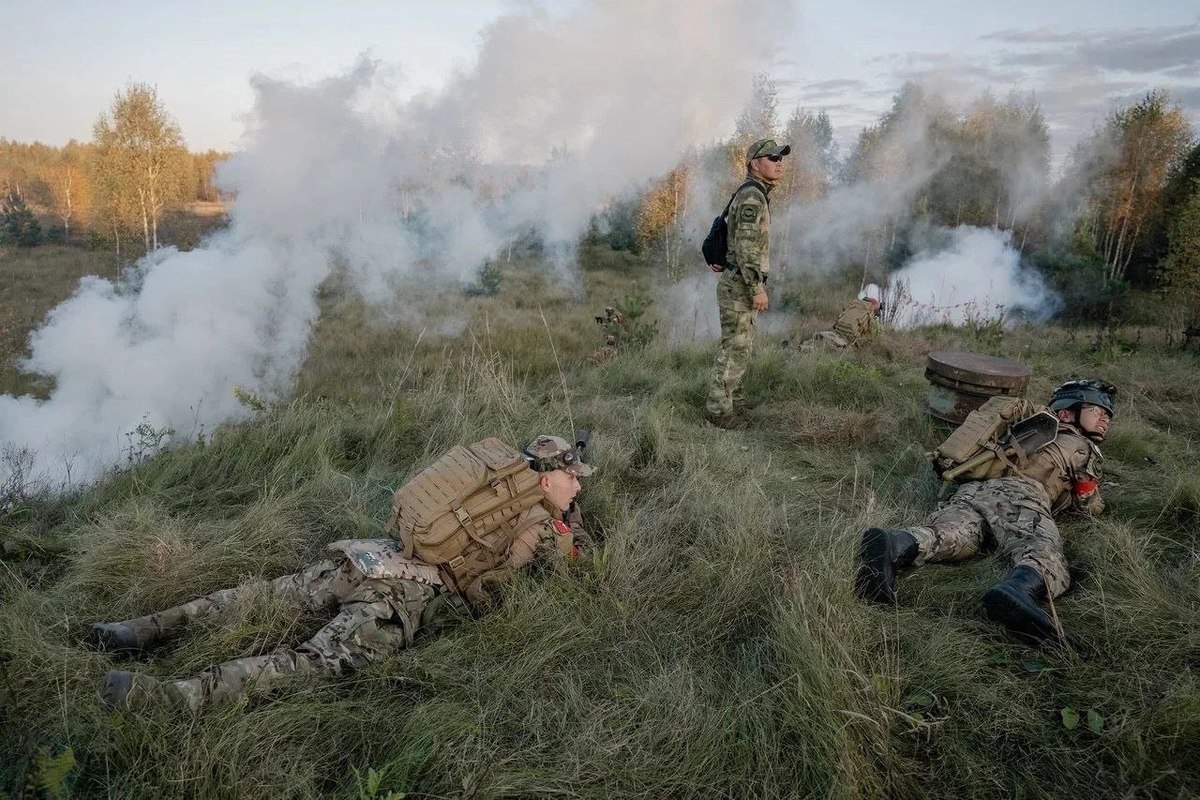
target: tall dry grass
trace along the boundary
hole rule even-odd
[[[1152,342],[1129,349],[1095,349],[1087,336],[1054,329],[1017,330],[995,339],[947,329],[910,333],[852,354],[792,354],[762,342],[747,379],[756,425],[744,433],[706,427],[701,408],[712,346],[652,347],[589,370],[576,366],[601,337],[590,317],[630,280],[624,273],[585,272],[585,301],[550,292],[534,271],[507,277],[499,297],[464,300],[462,334],[438,335],[439,320],[399,326],[333,292],[294,397],[245,424],[135,466],[74,497],[35,498],[0,520],[0,536],[43,548],[3,559],[0,583],[0,785],[18,792],[38,758],[71,749],[76,761],[63,786],[78,796],[429,797],[1185,797],[1200,789],[1198,482],[1194,476],[1200,370],[1193,357]],[[494,434],[516,441],[569,426],[591,427],[598,473],[587,482],[581,506],[602,545],[592,557],[562,573],[522,575],[494,614],[462,623],[343,680],[297,683],[196,718],[167,711],[137,716],[105,714],[93,693],[104,671],[128,662],[90,651],[80,640],[90,622],[145,613],[248,578],[290,572],[334,539],[378,534],[395,487],[450,444]],[[945,433],[921,412],[923,348],[957,345],[1021,359],[1036,367],[1035,396],[1072,375],[1099,374],[1122,385],[1122,402],[1107,455],[1109,518],[1063,521],[1076,586],[1055,605],[1066,626],[1094,645],[1093,657],[1035,649],[1008,638],[984,620],[978,598],[1006,569],[992,557],[906,576],[897,609],[868,608],[852,594],[853,554],[862,527],[919,521],[937,494],[922,455]],[[264,598],[132,663],[159,677],[191,674],[209,663],[302,640],[319,621]],[[566,374],[565,388],[547,344],[544,311]]]

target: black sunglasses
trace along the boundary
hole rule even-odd
[[[783,157],[782,155],[769,155],[764,157],[768,159],[768,160],[772,162],[777,163],[781,161]]]

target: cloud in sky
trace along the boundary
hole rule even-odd
[[[887,102],[906,80],[932,83],[951,98],[969,97],[985,90],[997,94],[1028,93],[1042,105],[1059,159],[1117,105],[1133,102],[1154,88],[1164,88],[1200,126],[1200,24],[1122,29],[1062,30],[1044,26],[988,32],[976,37],[983,50],[913,50],[876,56],[868,60],[874,74],[871,79],[859,81],[832,79],[801,85],[796,99],[802,104],[840,110],[844,118],[834,120],[842,144],[887,107]]]
[[[1056,43],[1080,41],[1086,38],[1087,34],[1081,32],[1059,33],[1045,27],[1040,27],[1035,29],[1010,29],[998,31],[983,35],[980,39],[1016,43]]]
[[[834,79],[815,82],[804,85],[804,90],[812,92],[823,92],[861,89],[864,85],[862,81],[855,79]]]
[[[1200,25],[1187,28],[1147,28],[1123,31],[1077,32],[1049,38],[1040,31],[1008,31],[981,37],[1039,49],[1006,52],[1001,59],[1003,63],[1019,66],[1046,66],[1072,64],[1090,65],[1104,69],[1140,73],[1150,73],[1183,68],[1195,68],[1200,59]],[[1046,44],[1059,46],[1045,49]]]

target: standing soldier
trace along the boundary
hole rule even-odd
[[[581,460],[580,448],[554,436],[540,436],[521,452],[494,438],[452,450],[397,491],[394,521],[403,541],[388,539],[342,540],[327,546],[325,558],[293,574],[222,590],[173,608],[124,622],[94,624],[91,639],[105,651],[138,651],[169,638],[196,620],[220,613],[264,590],[314,611],[337,608],[337,614],[308,641],[292,649],[227,661],[188,679],[166,680],[122,670],[109,671],[101,685],[101,700],[107,708],[120,709],[164,702],[197,711],[230,701],[288,675],[317,673],[341,674],[408,646],[444,605],[477,611],[492,603],[494,590],[527,563],[576,558],[588,542],[572,506],[582,478],[594,470]]]
[[[746,155],[747,171],[746,182],[734,193],[725,216],[728,229],[727,266],[709,264],[713,272],[722,274],[717,286],[717,295],[721,329],[721,341],[709,386],[706,407],[706,418],[713,424],[726,429],[745,427],[742,381],[752,346],[756,315],[768,308],[767,280],[769,271],[769,192],[782,176],[782,159],[792,151],[789,145],[778,145],[773,139],[762,139],[751,144]]]
[[[1099,492],[1099,442],[1103,442],[1115,410],[1115,386],[1099,380],[1075,380],[1062,384],[1052,394],[1048,411],[1057,417],[1057,433],[1049,444],[1014,461],[1006,455],[975,465],[980,477],[961,483],[951,498],[930,515],[923,525],[900,529],[870,528],[862,536],[856,588],[862,598],[890,605],[896,601],[896,572],[928,563],[957,562],[973,557],[989,539],[1014,566],[1006,578],[982,597],[988,618],[1030,638],[1056,641],[1060,629],[1041,606],[1042,601],[1060,596],[1071,581],[1054,515],[1069,508],[1092,517],[1105,508]],[[958,431],[965,431],[973,424],[970,417]]]

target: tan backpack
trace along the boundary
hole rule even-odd
[[[392,535],[404,544],[404,556],[437,566],[451,589],[463,595],[480,575],[503,566],[507,560],[509,547],[521,529],[534,521],[528,513],[544,498],[539,486],[539,477],[519,450],[492,436],[474,444],[454,447],[394,493]],[[550,517],[533,513],[541,521]]]
[[[938,475],[943,478],[962,467],[968,467],[949,478],[957,482],[1002,477],[1011,466],[1010,460],[1001,454],[999,445],[1012,424],[1031,416],[1038,411],[1038,406],[1027,399],[1008,396],[995,396],[986,401],[981,407],[969,413],[965,421],[946,438],[929,456]],[[973,465],[984,453],[996,453],[1002,457],[987,459]]]

